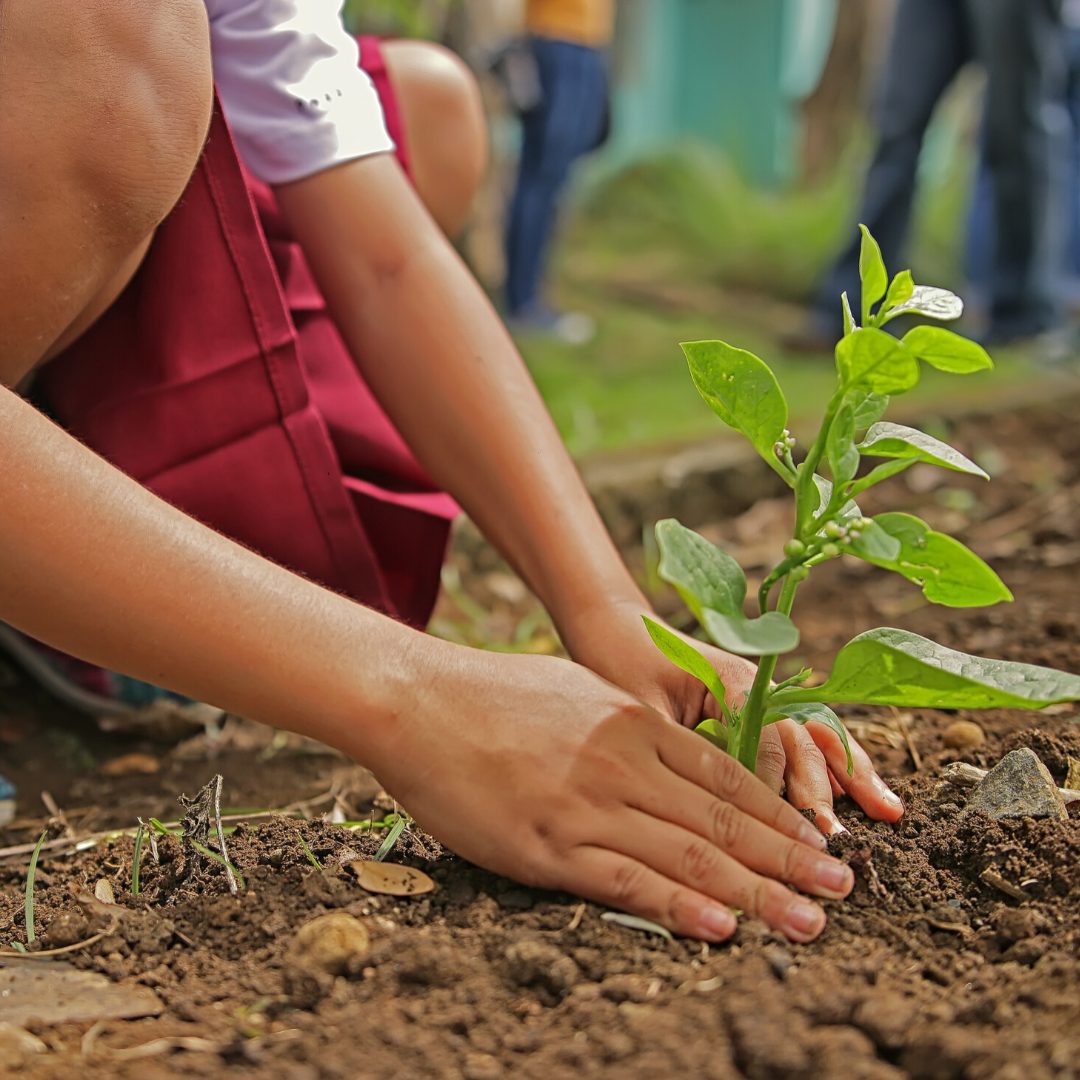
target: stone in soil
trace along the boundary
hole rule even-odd
[[[1067,819],[1065,804],[1054,780],[1049,771],[1031,749],[1025,747],[1006,754],[996,766],[988,772],[973,793],[964,810],[965,814],[980,812],[996,820],[1021,817]]]

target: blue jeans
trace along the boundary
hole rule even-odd
[[[560,198],[574,162],[597,146],[603,135],[608,109],[608,80],[605,57],[602,51],[567,42],[537,37],[531,40],[543,96],[540,104],[523,116],[523,140],[516,188],[510,208],[506,237],[506,305],[510,316],[527,315],[541,308],[541,284]]]
[[[1053,326],[1061,316],[1055,281],[1064,207],[1065,127],[1062,114],[1065,74],[1066,31],[1061,19],[1060,0],[900,0],[877,112],[878,142],[866,180],[858,218],[876,235],[890,270],[903,268],[921,148],[934,108],[963,65],[975,59],[987,70],[985,160],[995,179],[993,205],[997,239],[990,275],[989,302],[990,334],[1005,337],[1034,333]],[[831,270],[815,305],[820,326],[839,332],[838,294],[847,289],[854,308],[859,295],[858,240],[853,238]]]
[[[1068,69],[1064,101],[1068,116],[1068,152],[1061,240],[1064,250],[1058,252],[1062,275],[1060,293],[1066,303],[1076,303],[1080,298],[1080,27],[1068,30]],[[983,155],[976,178],[968,222],[965,267],[969,282],[982,296],[989,296],[992,286],[992,275],[996,236],[993,201],[993,175]]]

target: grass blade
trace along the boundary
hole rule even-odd
[[[297,838],[307,859],[318,871],[323,872],[324,868],[322,864],[311,849],[300,833],[298,831]]]
[[[382,861],[386,858],[409,823],[409,818],[405,815],[400,815],[383,841],[375,856],[375,861]]]
[[[134,843],[132,881],[131,891],[133,896],[138,896],[140,892],[140,878],[142,849],[145,835],[146,827],[140,818],[140,824]]]
[[[41,850],[47,836],[47,830],[43,830],[37,842],[31,857],[26,881],[25,894],[25,916],[27,944],[32,944],[36,938],[34,923],[34,886],[38,862]]]

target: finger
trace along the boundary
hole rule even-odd
[[[723,802],[730,803],[764,824],[789,837],[819,850],[825,846],[822,837],[799,812],[768,789],[766,785],[731,757],[686,729],[668,727],[656,744],[656,750],[661,761],[668,769]]]
[[[853,873],[847,865],[820,850],[824,843],[815,829],[816,844],[812,847],[784,835],[726,801],[695,787],[683,785],[683,792],[665,791],[662,782],[643,786],[634,800],[635,812],[641,814],[644,835],[673,826],[679,828],[684,848],[687,835],[696,836],[694,857],[700,859],[701,849],[714,850],[744,867],[810,894],[835,899],[843,899],[854,885]],[[605,838],[610,845],[671,875],[671,869],[648,861],[658,856],[656,847],[646,852],[640,849],[638,830],[631,830],[632,836],[625,841],[613,836]],[[700,888],[701,882],[675,874],[684,883]],[[626,836],[627,828],[620,822],[620,832]]]
[[[565,887],[578,894],[600,903],[658,923],[675,933],[709,942],[721,942],[731,937],[737,926],[736,917],[729,908],[710,897],[666,877],[633,858],[595,846],[584,846],[575,849],[566,862],[570,874]]]
[[[894,822],[903,817],[904,807],[902,800],[892,792],[876,772],[868,756],[855,739],[848,735],[853,762],[853,772],[848,775],[846,754],[839,736],[823,724],[813,723],[807,725],[807,730],[825,758],[835,778],[847,794],[851,796],[872,819]]]
[[[779,796],[783,791],[786,766],[786,755],[777,724],[772,724],[763,731],[758,753],[756,773],[759,779],[773,792]]]
[[[758,918],[796,941],[807,941],[818,935],[825,924],[825,914],[821,907],[782,884],[772,876],[756,873],[736,856],[701,836],[636,811],[631,827],[623,827],[627,820],[620,816],[618,831],[604,841],[604,846],[612,848],[685,887]],[[788,845],[813,858],[825,858],[789,840]]]
[[[827,837],[846,831],[833,811],[833,798],[829,769],[824,755],[805,728],[792,721],[782,721],[777,724],[787,760],[786,784],[788,800],[798,809],[808,809],[814,812],[816,825]]]
[[[835,799],[844,795],[844,790],[837,780],[831,769],[829,769],[829,779],[832,792]]]

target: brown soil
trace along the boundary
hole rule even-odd
[[[49,1049],[22,1072],[34,1078],[219,1076],[297,1078],[554,1076],[816,1078],[823,1077],[1033,1080],[1080,1075],[1080,820],[1000,822],[959,816],[961,797],[939,781],[941,765],[960,758],[986,766],[1017,745],[1033,747],[1060,780],[1080,749],[1078,710],[1062,707],[1041,715],[848,712],[846,716],[908,803],[899,827],[868,823],[848,802],[840,805],[851,834],[837,847],[857,869],[857,889],[846,903],[829,905],[830,925],[812,946],[793,946],[751,921],[723,948],[663,939],[602,920],[600,908],[525,889],[464,864],[423,836],[406,833],[391,857],[429,871],[440,887],[431,895],[402,900],[367,895],[341,863],[374,852],[380,837],[317,821],[265,820],[241,827],[229,841],[247,888],[233,899],[216,863],[181,885],[179,845],[162,840],[160,864],[144,857],[142,895],[130,897],[132,839],[126,836],[73,855],[43,855],[36,893],[42,948],[79,941],[110,921],[77,899],[106,877],[124,911],[107,937],[67,958],[77,966],[155,989],[165,1008],[155,1019],[37,1028]],[[1079,671],[1080,435],[1059,409],[1039,409],[951,433],[968,453],[995,444],[1001,477],[988,489],[917,473],[891,495],[992,558],[1019,598],[1012,607],[970,612],[930,608],[903,581],[837,563],[807,590],[802,612],[807,660],[821,664],[850,634],[879,623],[907,626],[958,648]],[[235,724],[224,741],[201,735],[171,748],[92,735],[72,720],[35,727],[43,702],[21,687],[0,690],[0,749],[32,816],[38,791],[47,786],[77,834],[132,823],[136,815],[176,816],[174,796],[223,771],[228,803],[259,807],[315,799],[309,809],[365,818],[375,787],[364,772],[310,746]],[[311,917],[331,911],[355,913],[369,926],[372,950],[336,978],[307,978],[288,954],[295,931]],[[762,541],[782,538],[781,505],[767,502],[713,530],[753,566]],[[23,939],[24,859],[0,861],[0,943]],[[502,578],[465,582],[473,596],[500,604],[505,622],[533,610]],[[957,719],[975,720],[987,734],[984,744],[964,752],[947,749],[942,734]],[[100,766],[132,751],[152,754],[162,765],[156,774],[104,775]],[[483,636],[460,606],[447,603],[440,617],[467,637]],[[41,817],[0,832],[0,845],[34,839]],[[326,867],[320,872],[306,859],[298,833]],[[532,643],[548,647],[539,624]]]

